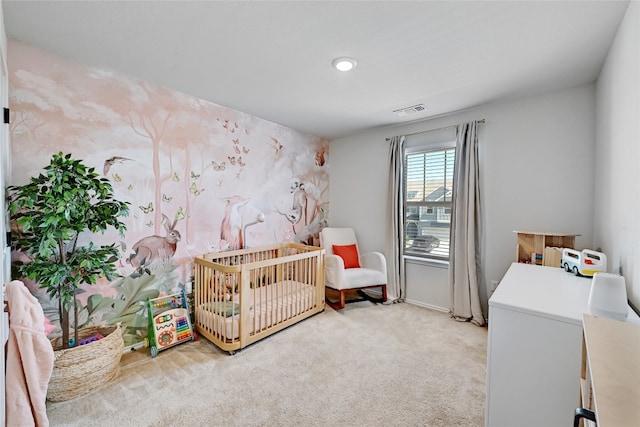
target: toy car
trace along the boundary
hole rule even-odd
[[[561,265],[567,272],[572,272],[577,276],[591,277],[598,272],[606,272],[606,255],[603,253],[587,249],[581,251],[573,250],[575,249],[564,248],[562,252]]]

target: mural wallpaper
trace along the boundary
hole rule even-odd
[[[10,40],[8,44],[11,122],[12,185],[22,185],[41,171],[53,154],[62,151],[101,171],[111,181],[118,199],[130,203],[130,215],[124,219],[128,229],[123,240],[115,230],[83,238],[98,244],[119,243],[121,256],[117,263],[119,278],[111,282],[104,279],[95,285],[82,287],[80,326],[121,322],[126,326],[125,345],[134,344],[146,336],[145,300],[185,288],[190,290],[193,257],[199,254],[281,242],[298,242],[318,245],[318,232],[327,222],[329,193],[328,141],[163,87],[103,69],[86,67],[21,42]],[[57,310],[37,284],[26,283],[40,300],[51,323],[58,325]]]

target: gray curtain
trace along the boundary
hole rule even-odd
[[[450,313],[456,320],[469,321],[480,326],[485,324],[479,296],[479,283],[481,258],[481,238],[482,234],[478,154],[477,121],[458,125],[456,148],[456,158],[454,172],[453,206],[451,228],[449,281],[450,291]]]
[[[404,274],[404,264],[402,256],[402,249],[404,244],[403,237],[403,226],[404,210],[402,185],[403,187],[404,163],[403,148],[405,140],[405,136],[396,136],[391,138],[390,143],[388,196],[389,194],[389,209],[388,213],[389,219],[387,229],[387,251],[388,256],[387,263],[388,277],[389,283],[387,284],[388,300],[391,303],[400,302],[404,301],[406,290]]]

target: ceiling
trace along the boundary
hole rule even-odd
[[[523,97],[595,81],[629,1],[619,1],[291,1],[2,1],[7,36],[52,51],[87,65],[103,67],[152,82],[307,133],[332,139],[370,128],[419,120],[473,107],[493,101]],[[356,69],[343,73],[330,67],[333,58],[349,55],[358,61]],[[421,103],[428,109],[401,118],[392,111]]]

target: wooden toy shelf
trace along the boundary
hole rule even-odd
[[[548,266],[560,266],[560,258],[561,254],[556,250],[545,248],[570,248],[575,249],[575,237],[581,234],[577,234],[538,232],[514,231],[517,235],[517,248],[516,261],[524,263],[529,263]]]

